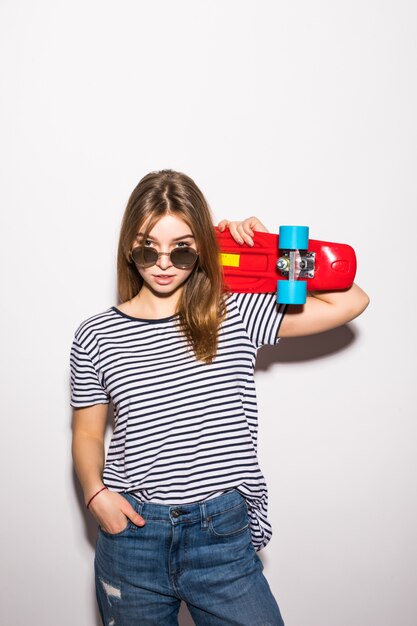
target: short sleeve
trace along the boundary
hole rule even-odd
[[[276,294],[272,293],[238,293],[234,294],[243,324],[253,345],[258,348],[264,345],[275,345],[278,341],[279,329],[287,307],[286,305],[278,305],[276,301]]]
[[[100,381],[99,375],[92,359],[87,352],[75,338],[72,345],[70,358],[71,370],[71,406],[74,408],[81,408],[97,404],[105,404],[109,403],[109,396]]]

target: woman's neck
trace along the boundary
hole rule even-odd
[[[174,293],[161,296],[161,294],[156,294],[150,289],[144,285],[138,294],[130,300],[118,306],[119,310],[131,316],[146,319],[161,319],[172,316],[177,312],[177,308],[181,294],[181,290],[176,290]]]

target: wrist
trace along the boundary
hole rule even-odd
[[[96,497],[108,488],[106,486],[102,484],[103,485],[98,485],[96,488],[89,491],[89,495],[88,498],[85,498],[85,505],[87,509],[89,509],[91,504]]]

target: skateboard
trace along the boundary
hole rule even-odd
[[[221,262],[223,266],[225,286],[232,291],[250,293],[277,292],[277,302],[283,304],[305,304],[307,291],[334,290],[347,289],[352,285],[356,271],[356,257],[354,249],[346,244],[309,239],[309,228],[304,226],[280,226],[279,235],[270,233],[256,232],[253,238],[254,246],[238,245],[227,230],[222,233],[216,231],[221,251]]]

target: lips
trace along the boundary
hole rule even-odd
[[[159,284],[164,285],[169,284],[174,280],[175,276],[173,275],[165,275],[162,274],[158,275],[154,275],[154,280]]]

